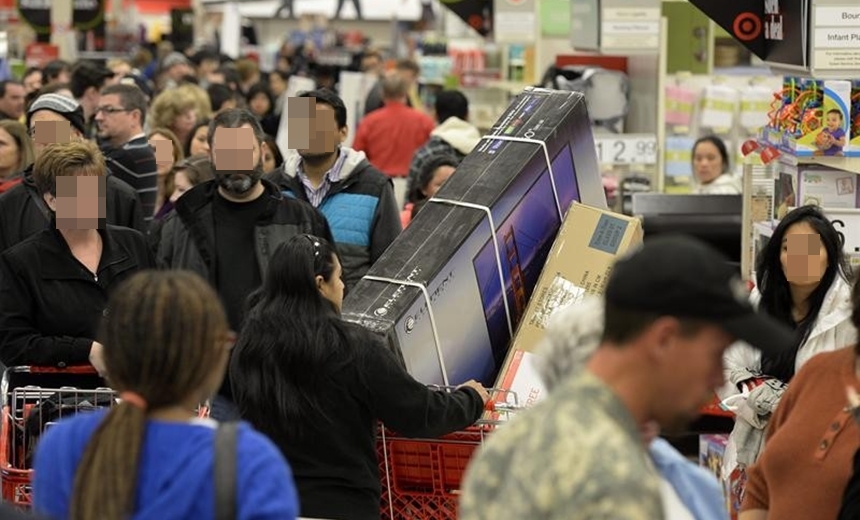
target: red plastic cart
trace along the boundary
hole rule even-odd
[[[11,367],[4,372],[2,381],[3,415],[0,430],[0,487],[4,501],[17,507],[29,507],[31,503],[32,457],[41,434],[57,421],[82,411],[112,406],[117,402],[113,390],[96,386],[101,380],[90,365],[60,369],[37,367]],[[78,386],[67,386],[73,382]]]
[[[381,499],[381,519],[386,520],[453,520],[457,518],[457,507],[463,475],[474,452],[497,427],[505,422],[510,414],[520,409],[515,392],[498,389],[489,389],[495,396],[488,404],[486,416],[473,426],[437,439],[405,438],[380,425],[377,440],[377,451],[382,492]],[[454,387],[435,387],[443,391],[450,390]]]

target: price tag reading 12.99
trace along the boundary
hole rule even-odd
[[[646,134],[642,135],[594,136],[598,159],[601,164],[642,164],[651,165],[657,163],[657,145],[655,136]]]

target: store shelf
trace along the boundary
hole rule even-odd
[[[813,164],[843,170],[860,175],[860,157],[802,157],[798,159],[798,164]]]

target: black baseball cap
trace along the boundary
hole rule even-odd
[[[688,236],[679,235],[649,238],[640,249],[616,262],[608,280],[605,295],[606,302],[618,308],[652,313],[713,323],[735,337],[768,354],[779,354],[792,347],[796,339],[793,331],[766,314],[757,312],[750,303],[748,291],[737,271],[723,254],[704,242]]]

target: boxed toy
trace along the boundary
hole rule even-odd
[[[850,102],[850,139],[848,147],[848,155],[856,156],[860,156],[860,79],[856,79],[852,81],[852,86]]]
[[[786,78],[784,85],[783,104],[779,114],[779,120],[784,130],[795,138],[795,154],[800,157],[819,156],[845,156],[850,138],[850,115],[851,81]]]
[[[639,246],[643,239],[643,230],[640,220],[582,204],[574,203],[569,210],[542,271],[533,295],[518,328],[510,350],[494,387],[506,390],[516,391],[519,402],[530,398],[542,388],[530,371],[522,371],[523,367],[528,368],[528,363],[523,363],[542,341],[549,318],[556,310],[578,302],[587,294],[603,294],[612,267],[616,259]],[[509,396],[498,396],[504,400]]]
[[[529,88],[515,98],[493,129],[463,161],[455,173],[347,296],[343,304],[342,317],[383,335],[414,377],[427,384],[458,384],[473,378],[491,384],[506,354],[508,344],[544,264],[566,210],[572,201],[582,201],[600,207],[607,207],[584,97],[579,93]]]
[[[724,475],[723,462],[728,441],[728,435],[721,434],[699,435],[699,464],[713,473],[721,484],[726,501],[726,508],[730,515],[731,520],[737,520],[743,498],[743,492],[746,482],[746,472],[741,468],[736,468],[728,475]]]

